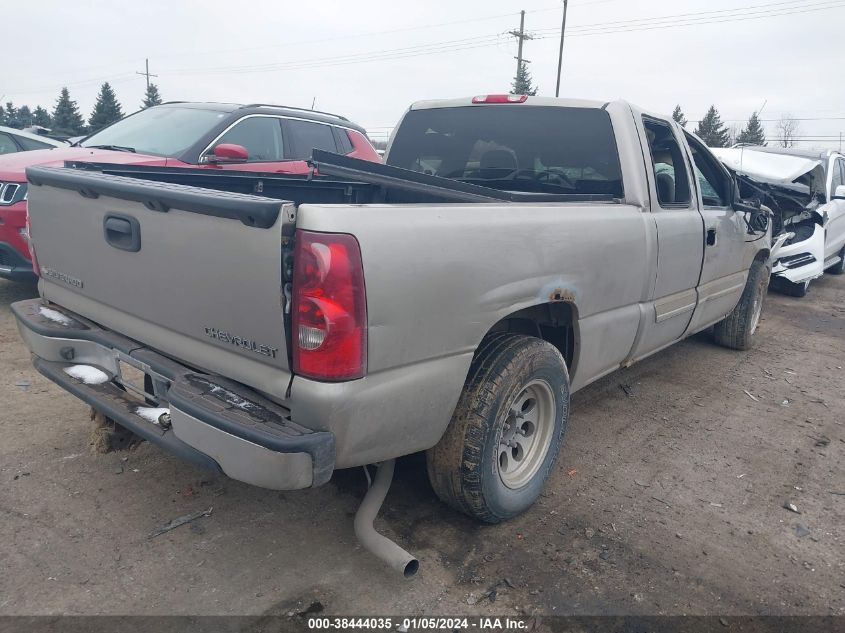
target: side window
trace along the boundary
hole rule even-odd
[[[0,155],[12,153],[19,151],[12,138],[8,134],[0,133]]]
[[[658,201],[661,207],[665,208],[678,207],[688,207],[691,199],[690,189],[684,155],[671,127],[668,123],[644,117],[643,122],[646,132],[654,171]]]
[[[313,148],[333,152],[337,152],[334,136],[330,125],[298,120],[287,120],[286,124],[289,130],[292,147],[291,158],[298,160],[307,160],[311,158]]]
[[[733,182],[721,167],[718,161],[700,141],[685,131],[686,138],[691,150],[694,162],[695,174],[701,190],[703,206],[723,207],[728,205],[730,188]]]
[[[333,127],[338,154],[348,154],[352,152],[354,148],[347,131],[342,128]]]
[[[54,146],[50,144],[37,141],[27,138],[18,136],[18,140],[21,145],[25,150],[29,150],[50,149],[54,147]]]
[[[837,186],[845,184],[843,180],[843,169],[845,169],[845,160],[841,159],[836,159],[833,170],[831,186],[831,196],[835,194],[836,188]]]
[[[247,149],[250,162],[266,162],[283,160],[285,155],[279,118],[273,117],[248,117],[239,122],[219,139],[215,144],[222,144],[227,143],[240,145]]]

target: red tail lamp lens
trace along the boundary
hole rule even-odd
[[[366,372],[367,341],[366,298],[360,249],[356,239],[351,235],[297,231],[294,252],[293,298],[293,367],[296,374],[319,380],[337,381],[361,378]]]

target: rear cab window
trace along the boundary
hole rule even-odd
[[[617,146],[609,114],[597,108],[513,105],[509,104],[420,109],[408,111],[397,131],[386,164],[427,174],[454,179],[506,191],[538,193],[591,195],[604,199],[623,197],[623,183]]]

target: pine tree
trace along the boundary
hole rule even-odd
[[[766,141],[765,132],[758,117],[758,113],[754,112],[750,117],[745,127],[740,133],[737,138],[737,143],[759,146],[766,146]]]
[[[671,117],[683,127],[686,126],[688,121],[685,117],[680,105],[676,105]]]
[[[84,133],[85,129],[84,122],[78,108],[76,102],[70,99],[68,88],[62,88],[60,95],[53,112],[53,132],[70,136],[76,136]]]
[[[695,132],[708,147],[727,147],[730,141],[728,131],[722,122],[719,114],[714,105],[711,105],[705,116],[699,123]]]
[[[1,104],[0,106],[0,125],[6,125],[6,116],[5,109]]]
[[[142,109],[144,109],[162,104],[162,99],[156,84],[149,84],[145,94],[145,97],[142,103]]]
[[[28,127],[33,125],[33,115],[30,109],[27,105],[19,107],[17,115],[18,122],[21,127]]]
[[[5,126],[16,128],[23,127],[19,125],[17,110],[13,105],[11,101],[6,103],[5,110],[5,116],[3,122]]]
[[[525,62],[522,62],[512,83],[511,94],[535,96],[537,93],[538,87],[532,85],[532,79]]]
[[[102,86],[96,100],[94,108],[88,122],[89,126],[90,132],[94,133],[119,120],[124,116],[119,103],[113,90],[107,81]]]
[[[52,127],[53,123],[50,113],[39,105],[35,109],[33,113],[33,121],[34,125],[43,127],[48,128]]]

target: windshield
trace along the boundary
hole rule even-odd
[[[109,146],[145,154],[172,156],[179,154],[197,142],[218,124],[228,113],[217,111],[186,107],[167,106],[150,108],[132,115],[93,135],[80,143],[84,147]]]
[[[502,190],[543,193],[597,195],[621,198],[623,194],[619,156],[609,116],[603,109],[507,105],[501,105],[413,110],[407,114],[397,132],[387,160],[390,165],[438,176],[456,179]]]

